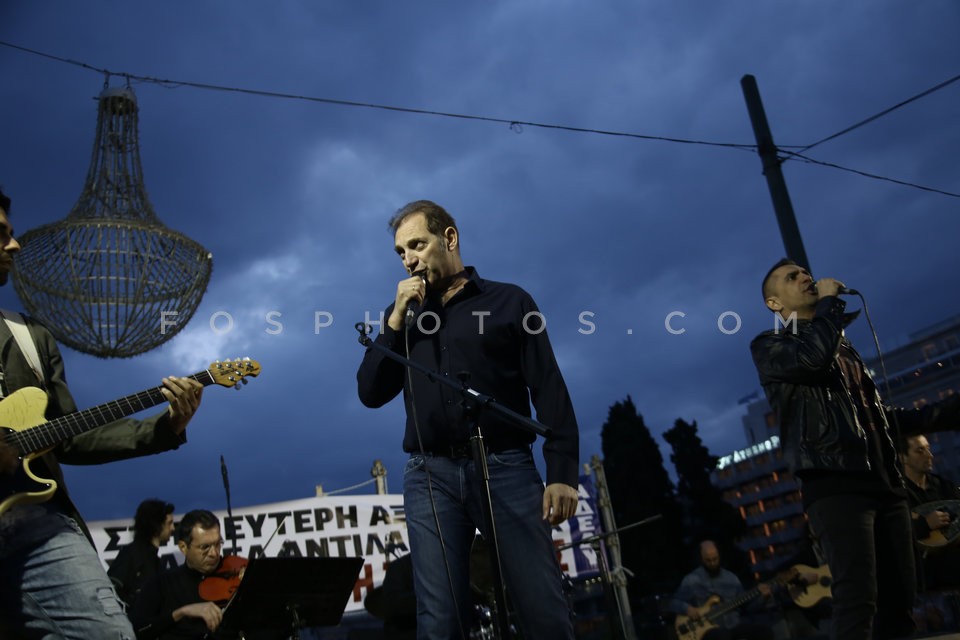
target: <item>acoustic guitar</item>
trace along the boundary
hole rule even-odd
[[[21,463],[11,478],[0,479],[0,515],[15,505],[22,503],[41,503],[51,498],[59,485],[53,480],[40,478],[31,471],[30,462],[63,441],[166,401],[159,386],[84,410],[75,412],[46,422],[47,393],[37,387],[24,387],[0,401],[0,439],[15,450]],[[260,373],[262,367],[255,361],[246,359],[231,361],[218,361],[209,365],[208,369],[188,377],[206,386],[216,384],[227,387],[235,387]]]
[[[814,606],[822,599],[832,597],[831,587],[832,577],[829,566],[825,564],[818,567],[812,567],[798,563],[786,571],[789,576],[784,583],[791,598],[798,606],[805,608]]]
[[[918,545],[928,550],[933,550],[953,544],[960,538],[960,500],[953,499],[930,502],[922,504],[911,510],[923,517],[934,511],[943,511],[950,514],[950,521],[947,526],[934,530],[925,538],[916,541]]]

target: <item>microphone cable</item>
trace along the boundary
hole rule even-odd
[[[894,433],[894,465],[903,477],[904,471],[900,454],[900,449],[902,440],[900,425],[896,409],[891,403],[890,411],[886,411],[887,402],[892,403],[892,397],[889,378],[876,330],[872,321],[865,298],[859,291],[851,289],[845,289],[846,293],[856,295],[860,299],[877,354],[878,360],[883,378],[884,395],[880,400],[879,410],[888,418]]]
[[[451,569],[445,542],[440,523],[434,493],[432,479],[423,443],[416,405],[416,401],[413,383],[413,373],[411,367],[405,367],[408,387],[410,391],[410,403],[413,422],[418,444],[419,452],[423,461],[423,468],[426,475],[429,499],[449,587],[454,606],[458,626],[462,640],[467,640],[467,635],[464,627],[456,591],[454,587]],[[412,323],[407,323],[405,318],[404,327],[405,354],[407,359],[411,361],[410,336],[410,330]]]

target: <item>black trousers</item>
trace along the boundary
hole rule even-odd
[[[916,594],[916,576],[910,513],[906,500],[893,495],[846,494],[820,498],[807,507],[811,530],[824,552],[833,577],[832,587],[833,611],[831,638],[838,640],[870,640],[876,615],[874,637],[878,639],[902,638],[913,633],[916,629],[911,614]]]

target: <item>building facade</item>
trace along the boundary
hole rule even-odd
[[[748,528],[738,545],[748,554],[753,572],[758,577],[765,578],[775,572],[789,566],[806,545],[806,528],[798,482],[792,475],[783,459],[778,435],[772,435],[766,439],[720,458],[712,479],[727,502],[738,509]],[[764,399],[757,402],[767,405]],[[768,405],[768,414],[773,415]]]
[[[885,400],[888,404],[907,408],[917,408],[934,403],[955,393],[960,393],[960,314],[913,333],[906,344],[883,355],[883,365],[878,357],[868,360],[867,365],[871,370]],[[935,472],[948,478],[955,484],[960,484],[960,430],[927,435],[934,455]]]

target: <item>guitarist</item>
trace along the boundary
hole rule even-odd
[[[720,596],[721,602],[732,600],[744,592],[743,585],[734,573],[721,567],[719,551],[714,541],[706,540],[700,544],[701,566],[684,577],[669,607],[675,613],[686,616],[693,621],[703,620],[703,624],[692,634],[698,640],[773,640],[771,627],[742,622],[738,611],[734,609],[718,619],[708,621],[706,617],[713,606],[706,604],[710,596]],[[757,587],[764,599],[768,599],[772,592],[768,585],[762,584]],[[684,640],[692,636],[683,634]],[[700,628],[707,630],[701,633]]]
[[[935,510],[923,515],[914,510],[922,504],[943,500],[960,500],[960,489],[945,478],[932,472],[934,458],[927,439],[923,434],[901,438],[900,456],[903,466],[909,505],[912,511],[914,536],[916,540],[924,540],[936,531],[945,529],[951,522],[950,512]],[[918,584],[922,590],[954,589],[960,586],[960,547],[950,546],[924,555],[918,566]]]
[[[122,419],[64,442],[32,461],[31,469],[39,476],[55,480],[59,486],[49,501],[32,504],[17,504],[0,515],[0,638],[60,637],[75,640],[95,638],[133,638],[133,631],[86,530],[84,523],[67,492],[59,463],[96,464],[175,449],[185,442],[185,429],[201,402],[202,384],[187,378],[164,377],[162,393],[170,403],[164,412],[142,421]],[[39,387],[47,391],[47,420],[74,412],[77,408],[66,383],[63,360],[51,333],[37,322],[29,318],[25,321],[39,357],[40,371],[36,373],[5,322],[0,321],[0,389],[4,398],[22,387]],[[8,219],[11,202],[0,190],[0,287],[7,281],[14,256],[20,249]],[[0,439],[0,488],[6,493],[20,477],[18,453]]]

